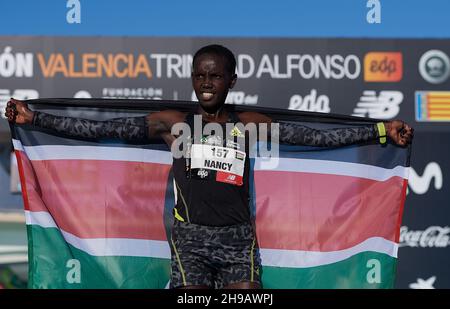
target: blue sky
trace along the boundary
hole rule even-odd
[[[229,0],[225,1],[187,0],[78,0],[81,4],[81,24],[70,24],[66,22],[67,0],[0,0],[0,10],[2,14],[0,21],[0,35],[67,35],[84,36],[88,35],[123,36],[198,36],[251,37],[368,37],[391,38],[450,38],[449,0],[378,0],[381,4],[381,24],[369,24],[365,18],[369,9],[366,6],[368,0],[280,0],[276,1],[254,0]]]

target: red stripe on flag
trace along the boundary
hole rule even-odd
[[[393,177],[383,182],[347,176],[292,172],[255,171],[256,211],[256,225],[261,248],[266,248],[317,251],[329,251],[340,250],[354,246],[370,237],[383,237],[392,241],[396,240],[397,221],[402,204],[403,179],[399,177]]]
[[[32,187],[34,183],[35,185],[34,176],[33,178],[29,177],[31,179],[25,178],[25,174],[24,169],[29,170],[28,165],[29,167],[29,162],[26,156],[22,156],[21,152],[17,150],[13,151],[15,152],[18,168],[19,175],[20,179],[22,195],[24,203],[24,208],[25,210],[29,210],[29,202],[27,190],[28,184],[27,185],[27,180],[31,182]],[[31,176],[29,173],[28,174]]]
[[[24,174],[26,178],[28,196],[32,197],[29,201],[29,211],[46,211],[51,214],[58,227],[81,238],[128,238],[162,240],[166,240],[163,218],[166,188],[171,165],[117,161],[87,160],[57,160],[35,161],[27,161],[24,165]],[[38,185],[28,186],[28,182],[34,178],[33,173],[39,181]]]
[[[396,228],[395,242],[399,243],[400,239],[400,233],[402,218],[403,218],[404,204],[406,199],[407,187],[408,181],[409,180],[405,179],[403,181],[403,186],[401,196],[400,209],[398,215],[397,221]]]

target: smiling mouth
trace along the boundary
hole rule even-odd
[[[202,92],[201,95],[202,99],[206,101],[212,99],[212,98],[214,95],[213,93],[209,92]]]

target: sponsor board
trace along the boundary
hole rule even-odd
[[[380,91],[378,95],[377,95],[376,91],[366,90],[360,98],[360,99],[353,111],[353,116],[364,117],[376,118],[381,119],[391,119],[397,116],[400,110],[399,106],[403,100],[403,96],[402,92],[398,91]]]
[[[29,78],[34,76],[33,66],[34,56],[32,52],[12,52],[14,48],[8,45],[3,49],[3,51],[0,55],[0,77],[6,78],[10,78],[14,77],[19,78],[25,77]]]
[[[430,50],[423,54],[419,61],[419,70],[420,74],[424,80],[430,83],[435,84],[439,84],[445,82],[448,78],[450,74],[450,61],[446,53],[440,50]]]
[[[340,55],[342,54],[328,54],[324,55],[316,54],[287,54],[283,55],[278,53],[273,55],[267,54],[263,54],[260,59],[247,54],[237,54],[237,70],[239,78],[248,78],[253,77],[258,78],[269,77],[273,79],[291,79],[297,77],[304,79],[333,79],[337,80],[346,79],[356,79],[360,76],[361,70],[361,63],[359,57],[354,54]]]
[[[419,121],[425,122],[429,121],[446,122],[450,121],[450,91],[415,91],[415,110],[416,120]]]
[[[441,190],[443,186],[443,175],[442,170],[439,164],[435,162],[429,162],[426,166],[421,176],[411,166],[410,170],[408,184],[409,189],[415,194],[422,195],[428,192],[433,182],[433,186],[435,190]]]
[[[365,55],[364,60],[364,80],[367,82],[397,82],[401,80],[403,76],[403,58],[401,52],[370,52]]]
[[[441,227],[443,226],[430,226],[423,230],[411,230],[406,226],[402,226],[400,230],[400,240],[399,247],[428,248],[445,248],[450,246],[450,226]]]
[[[316,112],[330,113],[331,109],[330,108],[330,100],[328,96],[324,94],[318,95],[316,89],[312,89],[310,93],[302,97],[301,95],[296,94],[291,97],[289,103],[288,109],[291,110],[307,111]]]

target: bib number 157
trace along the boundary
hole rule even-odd
[[[230,150],[222,148],[217,148],[213,147],[211,148],[212,154],[213,156],[219,158],[226,158]]]

